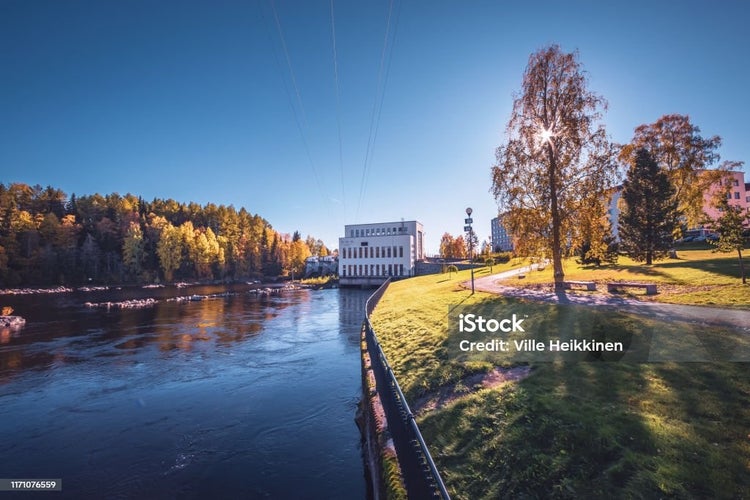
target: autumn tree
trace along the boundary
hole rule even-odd
[[[654,123],[641,125],[636,128],[631,143],[623,146],[621,150],[620,158],[626,164],[636,153],[637,149],[646,148],[660,168],[666,173],[674,189],[673,194],[678,210],[690,226],[696,225],[702,219],[703,195],[711,185],[722,177],[721,170],[704,172],[712,165],[718,162],[720,158],[717,151],[721,144],[721,138],[717,135],[708,138],[701,136],[699,127],[691,123],[689,116],[677,114],[663,115]]]
[[[141,273],[144,256],[144,240],[143,233],[139,224],[135,222],[131,222],[124,239],[122,251],[123,257],[123,263],[132,276],[138,279]]]
[[[631,167],[623,184],[622,198],[624,205],[619,217],[621,248],[633,259],[650,265],[655,260],[665,257],[672,245],[674,232],[678,224],[677,201],[674,197],[674,188],[671,184],[667,173],[660,169],[657,163],[646,148],[636,150],[631,161]]]
[[[469,253],[469,247],[468,242],[464,239],[463,235],[458,235],[453,241],[451,252],[452,257],[457,258],[463,259],[468,257]]]
[[[157,248],[157,252],[162,270],[166,281],[172,281],[174,273],[180,266],[182,262],[183,248],[183,237],[180,228],[174,226],[170,223],[166,223],[162,228],[161,234]]]
[[[440,243],[439,252],[441,257],[446,258],[450,258],[454,256],[452,254],[453,250],[453,245],[454,239],[452,235],[446,232],[442,235]]]
[[[745,209],[738,205],[730,204],[729,199],[727,195],[730,191],[731,184],[727,184],[727,189],[718,191],[713,204],[718,210],[720,214],[716,219],[705,221],[708,227],[718,234],[718,240],[710,242],[715,246],[715,251],[722,252],[737,252],[742,282],[743,284],[747,283],[746,275],[742,252],[745,247],[745,239],[743,233],[747,224],[750,223],[750,213]]]
[[[594,264],[599,266],[603,260],[614,264],[617,260],[616,242],[611,229],[608,211],[608,197],[604,198],[589,198],[581,214],[582,219],[579,226],[580,239],[577,248],[580,264]]]
[[[512,233],[518,236],[517,252],[541,251],[552,256],[556,289],[562,289],[564,277],[562,259],[569,241],[574,246],[580,239],[580,221],[591,199],[604,197],[616,174],[615,152],[600,121],[607,101],[587,89],[588,83],[576,53],[563,53],[559,46],[551,45],[532,54],[524,74],[521,93],[515,97],[511,117],[506,128],[507,142],[496,150],[496,165],[492,168],[493,182],[492,190],[504,215],[502,223]]]
[[[298,275],[304,271],[306,259],[311,256],[311,252],[307,244],[300,239],[293,240],[289,246],[288,259],[287,267],[292,272],[292,276]]]
[[[249,213],[246,209],[214,204],[180,203],[172,199],[147,201],[132,194],[119,194],[71,196],[69,201],[61,190],[52,187],[30,186],[20,183],[7,185],[0,182],[0,287],[11,285],[122,281],[127,277],[150,282],[161,273],[169,280],[180,278],[211,278],[231,276],[236,279],[246,278],[263,270],[275,275],[290,267],[292,242],[282,239],[261,216]],[[322,241],[314,240],[322,255]]]

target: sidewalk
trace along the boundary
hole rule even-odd
[[[498,281],[530,272],[532,265],[475,279],[475,290],[504,296],[551,303],[566,304],[578,304],[612,308],[664,320],[681,321],[709,325],[734,327],[750,334],[750,310],[730,309],[726,308],[649,302],[626,298],[602,292],[582,294],[563,291],[551,291],[537,290],[500,285]],[[467,288],[471,287],[470,280],[461,284]]]

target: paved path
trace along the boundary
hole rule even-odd
[[[480,291],[507,296],[551,303],[592,305],[607,307],[670,321],[677,320],[710,325],[729,326],[743,330],[750,333],[750,310],[729,309],[725,308],[662,303],[629,299],[606,293],[597,292],[593,293],[569,293],[565,291],[539,290],[500,285],[498,281],[530,272],[532,265],[475,279],[475,288]],[[470,281],[462,283],[465,287],[470,288]]]

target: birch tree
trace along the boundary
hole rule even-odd
[[[563,53],[559,46],[551,45],[532,54],[524,74],[521,92],[514,99],[512,113],[506,129],[506,142],[496,150],[496,164],[492,170],[493,182],[492,189],[503,215],[501,223],[515,236],[516,251],[522,255],[535,256],[532,252],[542,252],[552,259],[556,289],[562,289],[564,278],[562,257],[581,240],[580,221],[593,219],[580,216],[593,205],[606,202],[606,191],[613,183],[616,175],[615,150],[608,139],[604,126],[599,122],[606,107],[606,100],[588,89],[588,83],[577,53]]]

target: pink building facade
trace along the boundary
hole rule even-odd
[[[740,206],[747,214],[750,209],[750,183],[745,183],[744,172],[740,171],[729,172],[724,181],[730,185],[727,194],[729,206]],[[703,211],[710,219],[716,219],[721,215],[717,208],[714,207],[714,203],[715,197],[723,190],[727,188],[717,183],[710,188],[704,195],[704,202]]]

